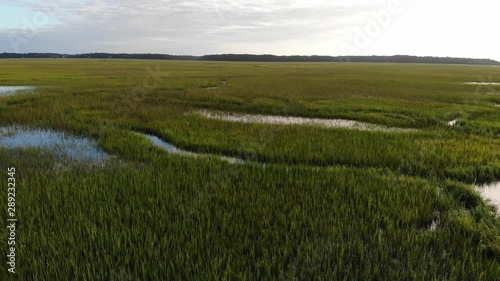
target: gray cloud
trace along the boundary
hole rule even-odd
[[[294,40],[308,40],[334,30],[343,28],[343,24],[337,21],[341,18],[366,12],[371,6],[343,6],[335,5],[328,1],[318,1],[313,5],[303,5],[304,1],[260,0],[251,1],[207,0],[176,1],[166,0],[143,0],[139,2],[130,0],[112,0],[106,1],[88,0],[80,1],[56,0],[39,2],[7,0],[8,4],[23,7],[35,14],[45,10],[58,12],[50,15],[55,24],[40,27],[34,35],[27,43],[19,45],[19,51],[38,51],[77,52],[104,51],[184,53],[202,54],[227,49],[221,46],[238,43],[238,45],[253,43],[263,45]],[[3,51],[8,51],[9,44],[7,36],[11,31],[1,31],[0,45]],[[13,31],[20,35],[23,30]],[[57,7],[54,3],[61,3]]]
[[[189,0],[185,1],[157,0],[3,0],[4,5],[21,7],[24,15],[15,24],[18,28],[11,30],[0,30],[0,52],[16,51],[8,37],[17,39],[18,52],[59,52],[63,53],[106,52],[190,54],[197,55],[215,53],[258,53],[343,55],[342,44],[355,45],[359,29],[363,29],[374,20],[372,12],[386,10],[390,1],[399,1],[406,11],[402,14],[394,15],[389,25],[383,27],[381,32],[369,38],[367,45],[360,48],[360,54],[388,54],[449,55],[498,58],[498,40],[487,34],[494,28],[494,10],[487,0],[480,0],[476,3],[454,2],[447,0],[441,2],[402,0]],[[477,17],[464,23],[462,16],[456,17],[447,13],[450,5],[468,15],[473,15],[471,9],[476,11]],[[35,26],[35,30],[26,27],[26,21],[33,23],[42,13],[49,14],[49,23]],[[452,40],[446,40],[441,27],[445,21],[449,27],[446,32],[455,34]],[[466,38],[478,38],[474,44]]]

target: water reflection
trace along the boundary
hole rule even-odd
[[[105,160],[109,157],[105,152],[99,149],[95,141],[85,138],[75,136],[61,132],[58,132],[46,129],[33,129],[15,126],[0,128],[0,148],[2,147],[10,149],[21,148],[36,148],[50,151],[56,155],[62,157],[69,157],[71,160],[87,162],[96,162]]]
[[[276,125],[303,125],[316,126],[328,128],[344,128],[367,131],[398,132],[410,132],[417,131],[414,129],[409,129],[390,127],[351,120],[339,119],[330,119],[310,118],[283,116],[259,115],[249,114],[227,113],[218,112],[206,110],[196,112],[200,115],[209,119],[216,119],[230,122],[249,123],[256,123]]]
[[[486,199],[490,201],[491,203],[497,207],[497,213],[500,214],[500,182],[496,182],[488,185],[477,186],[475,187],[478,192]]]
[[[32,91],[36,88],[32,86],[0,86],[0,96],[10,96],[22,91]]]
[[[174,145],[170,143],[166,142],[159,138],[155,136],[147,134],[140,134],[149,140],[155,145],[158,147],[163,149],[173,154],[182,155],[192,157],[206,156],[210,156],[210,154],[200,154],[180,149]],[[221,160],[226,161],[233,164],[240,163],[240,164],[245,162],[241,159],[236,158],[217,155],[214,155],[220,158]]]
[[[463,84],[470,85],[500,85],[500,83],[498,82],[467,82]]]

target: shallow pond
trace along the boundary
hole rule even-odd
[[[467,82],[463,84],[470,85],[500,85],[500,82]]]
[[[453,127],[457,124],[458,120],[459,119],[454,119],[456,120],[449,121],[448,124],[449,126]]]
[[[178,148],[174,145],[164,141],[161,139],[155,136],[146,134],[140,134],[145,137],[149,140],[156,146],[161,148],[169,152],[169,153],[182,155],[189,156],[194,156],[194,157],[198,156],[198,154],[180,149]]]
[[[32,86],[0,86],[0,96],[10,96],[22,91],[32,91],[36,88]]]
[[[491,203],[497,207],[497,213],[499,213],[500,215],[500,182],[496,182],[496,183],[489,184],[487,185],[475,186],[476,190],[486,199],[490,201]]]
[[[416,131],[413,129],[393,128],[351,120],[339,119],[331,119],[309,118],[297,117],[279,116],[259,115],[228,113],[215,112],[204,110],[197,113],[207,118],[212,119],[225,120],[223,121],[246,123],[255,123],[279,125],[309,125],[330,128],[334,127],[337,128],[346,128],[359,130],[372,131],[395,132],[407,132]]]
[[[138,133],[143,136],[149,140],[156,146],[173,154],[188,156],[193,157],[206,156],[210,156],[210,154],[200,154],[184,150],[178,148],[174,145],[170,143],[166,142],[159,138],[153,135]],[[229,157],[222,156],[218,155],[213,155],[218,157],[222,160],[235,164],[236,163],[242,163],[245,162],[241,159]]]
[[[60,157],[67,157],[74,161],[91,162],[99,162],[107,159],[108,155],[98,147],[95,141],[86,138],[74,136],[66,133],[45,129],[33,129],[17,126],[0,128],[0,147],[11,149],[20,148],[36,148],[49,151]]]

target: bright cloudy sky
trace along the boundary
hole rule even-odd
[[[393,55],[397,54],[464,57],[500,59],[500,39],[498,35],[500,3],[494,0],[459,1],[445,0],[438,1],[424,0],[188,0],[184,1],[162,0],[0,0],[0,52],[47,52],[70,53],[97,52],[158,53],[199,55],[218,53],[245,53],[291,55]]]

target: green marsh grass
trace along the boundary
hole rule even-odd
[[[16,167],[18,215],[18,274],[10,277],[5,269],[0,272],[0,280],[167,280],[498,280],[500,276],[500,223],[493,210],[469,184],[500,180],[499,100],[490,88],[462,84],[491,76],[500,80],[500,68],[471,66],[374,64],[325,64],[231,63],[122,60],[2,60],[0,66],[0,85],[36,85],[38,93],[0,98],[0,122],[3,127],[14,124],[64,131],[96,140],[102,149],[118,158],[104,166],[61,162],[49,152],[33,149],[0,150],[0,169],[5,172],[8,166]],[[344,118],[388,126],[418,129],[409,133],[368,132],[345,129],[234,123],[207,119],[192,113],[201,109],[229,112],[322,118]],[[189,151],[236,156],[248,161],[242,165],[233,165],[211,157],[192,158],[168,154],[134,131],[152,134]],[[149,66],[155,69],[158,64],[162,74],[155,87],[138,96],[132,89],[142,86]],[[455,127],[446,126],[453,119],[460,119]],[[0,181],[6,183],[6,173],[0,173]],[[6,237],[7,229],[2,229],[0,237]]]

